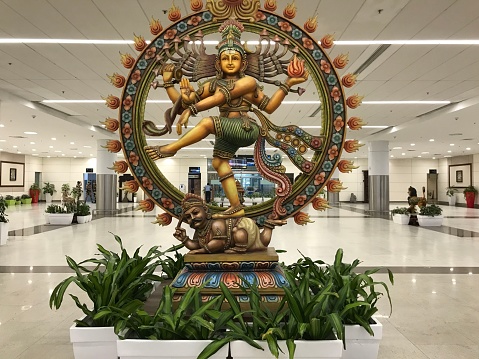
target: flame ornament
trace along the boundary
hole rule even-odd
[[[345,160],[341,160],[338,165],[338,168],[340,172],[345,173],[352,172],[353,169],[356,169],[360,167],[358,166],[354,166],[354,162],[352,161]]]
[[[116,153],[118,153],[122,149],[120,141],[116,140],[108,140],[106,146],[101,146],[102,148],[106,148],[109,152]]]
[[[292,3],[288,3],[286,7],[283,12],[284,17],[285,17],[288,19],[293,19],[296,15],[296,10],[295,1],[293,0],[293,2]]]
[[[202,0],[190,0],[190,7],[193,12],[197,12],[202,10],[203,6],[203,4]]]
[[[320,43],[321,43],[321,47],[325,49],[330,49],[334,44],[334,36],[330,34],[328,34],[321,38]]]
[[[113,167],[108,167],[108,169],[110,169],[114,171],[119,174],[123,174],[124,173],[128,170],[128,166],[126,162],[127,161],[116,161],[113,163]]]
[[[305,71],[304,63],[305,61],[301,59],[298,58],[295,54],[289,64],[287,70],[288,76],[292,78],[299,78],[303,76]]]
[[[342,69],[348,64],[349,60],[349,54],[339,54],[333,61],[333,66],[338,69]]]
[[[300,212],[294,216],[294,220],[296,224],[301,225],[305,225],[308,223],[313,223],[315,222],[311,220],[308,213]]]
[[[134,43],[135,50],[140,52],[144,50],[147,46],[147,44],[143,36],[138,36],[134,35],[134,39],[135,45]]]
[[[366,124],[361,118],[355,117],[351,117],[348,121],[347,123],[350,129],[353,130],[358,130],[362,128],[362,126],[366,125]]]
[[[308,18],[308,19],[304,24],[304,26],[303,26],[306,32],[311,33],[315,32],[317,28],[318,23],[317,20],[317,16],[313,17],[315,18]]]
[[[357,77],[357,75],[349,73],[344,76],[343,77],[341,81],[343,85],[344,86],[348,88],[349,88],[355,85]]]
[[[108,77],[113,85],[118,88],[122,88],[125,85],[126,81],[125,77],[115,72],[111,76],[107,74]]]
[[[139,187],[138,183],[134,180],[129,180],[131,181],[126,181],[123,183],[123,187],[121,189],[129,193],[135,193],[138,191]]]
[[[150,31],[152,35],[156,36],[162,32],[163,28],[159,20],[152,17],[152,18],[150,21]]]
[[[120,99],[117,97],[110,94],[108,97],[104,98],[102,97],[103,100],[105,100],[107,106],[111,109],[118,109],[118,108],[120,105]]]
[[[172,221],[172,216],[167,213],[161,213],[163,214],[159,214],[156,216],[156,220],[151,224],[157,224],[161,226],[168,226]]]
[[[329,180],[327,183],[327,190],[331,192],[339,192],[342,190],[347,189],[347,187],[343,187],[342,182],[341,182],[338,180]]]
[[[364,144],[360,144],[358,140],[346,140],[345,143],[344,148],[346,152],[351,153],[358,151],[360,147],[364,146]]]
[[[264,9],[268,11],[274,12],[277,8],[277,4],[276,0],[266,0],[264,3]]]
[[[106,129],[112,132],[114,132],[118,130],[119,126],[119,121],[113,118],[106,118],[104,122],[99,121],[101,122],[100,123],[104,125]]]
[[[365,97],[363,96],[359,96],[358,93],[347,98],[346,103],[349,108],[354,109],[355,109],[361,105],[362,99]]]
[[[150,199],[147,199],[145,200],[140,201],[138,206],[136,209],[136,210],[140,210],[143,212],[152,212],[155,206],[154,202]]]
[[[324,211],[327,209],[332,207],[328,205],[330,204],[329,203],[325,198],[317,197],[311,203],[314,209],[318,211]]]
[[[121,52],[120,51],[121,61],[122,64],[125,68],[130,69],[134,66],[135,60],[132,55],[128,54],[121,54]]]
[[[173,3],[171,8],[169,9],[168,14],[168,19],[173,22],[174,22],[178,21],[181,17],[181,12],[179,8]]]

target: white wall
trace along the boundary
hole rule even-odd
[[[438,178],[444,177],[444,174],[439,172],[438,168],[439,164],[439,160],[425,159],[416,159],[394,159],[389,161],[390,169],[390,173],[389,177],[390,183],[390,201],[406,201],[408,196],[407,192],[410,185],[411,186],[417,189],[418,196],[422,196],[422,186],[427,187],[427,175],[430,169],[434,169],[438,170]],[[439,193],[442,189],[438,186]]]

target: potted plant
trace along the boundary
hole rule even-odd
[[[83,203],[78,204],[76,208],[77,219],[77,223],[82,224],[89,222],[91,213],[89,205],[83,202]]]
[[[478,192],[476,188],[472,185],[466,187],[463,191],[467,206],[467,208],[474,208],[475,198]]]
[[[0,245],[3,245],[7,243],[8,237],[8,223],[7,214],[5,214],[6,209],[7,205],[5,199],[0,194]]]
[[[15,196],[15,205],[20,205],[21,203],[21,197],[19,196]]]
[[[5,201],[7,206],[15,206],[16,202],[15,198],[11,195],[6,195],[5,197]]]
[[[38,184],[37,183],[33,183],[30,187],[29,193],[32,199],[32,203],[38,203],[39,196],[40,192],[40,188]]]
[[[45,196],[46,203],[51,203],[52,201],[53,193],[56,192],[54,184],[48,182],[44,182],[44,185],[42,189],[43,193]]]
[[[401,224],[407,224],[409,223],[410,215],[409,208],[405,207],[395,207],[397,208],[391,210],[391,212],[392,218],[394,223]]]
[[[123,312],[132,313],[138,302],[143,303],[154,288],[154,282],[162,279],[153,273],[161,263],[160,257],[166,252],[159,252],[157,246],[150,248],[145,256],[139,256],[140,246],[131,257],[124,248],[120,237],[114,235],[115,240],[120,246],[121,253],[116,253],[98,244],[99,257],[91,258],[78,263],[68,256],[66,257],[68,266],[76,273],[65,279],[54,288],[50,298],[50,307],[57,309],[61,307],[66,291],[71,283],[76,284],[91,300],[92,304],[81,303],[79,298],[71,294],[70,296],[83,313],[84,317],[75,321],[70,330],[70,335],[76,359],[90,359],[94,358],[111,359],[117,359],[116,336],[113,329],[116,319],[107,313],[97,316],[100,310],[108,306],[112,306]],[[95,266],[91,270],[89,266]]]
[[[21,203],[24,204],[30,204],[32,203],[32,199],[29,195],[25,194],[24,193],[21,197]]]
[[[303,255],[297,262],[286,267],[286,271],[290,273],[299,283],[307,282],[312,292],[317,293],[326,286],[332,283],[331,291],[336,292],[338,296],[332,298],[330,311],[340,313],[341,321],[345,326],[345,349],[343,353],[343,358],[351,358],[372,359],[377,358],[379,347],[379,343],[382,337],[382,324],[374,318],[374,314],[378,311],[377,302],[384,293],[377,291],[376,287],[382,287],[387,294],[392,314],[392,303],[388,287],[385,282],[377,282],[371,277],[382,268],[376,268],[368,270],[363,273],[357,273],[356,268],[360,262],[357,258],[351,263],[343,263],[343,251],[340,247],[336,252],[334,264],[329,265],[320,260],[314,261],[310,258]],[[394,283],[393,273],[387,268],[390,284]]]
[[[427,205],[420,208],[420,212],[417,216],[418,220],[420,226],[441,226],[443,221],[442,210],[439,206],[432,204],[431,205]]]
[[[448,197],[449,206],[454,206],[456,202],[456,198],[455,193],[459,192],[458,191],[456,188],[452,187],[447,187],[446,190],[446,194]]]
[[[50,204],[45,211],[47,214],[47,223],[54,225],[67,225],[72,224],[73,216],[74,215],[72,206],[63,206],[54,204]]]

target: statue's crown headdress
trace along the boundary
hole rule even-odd
[[[218,53],[220,54],[227,50],[232,50],[237,51],[243,56],[245,55],[245,51],[241,43],[241,34],[244,30],[243,24],[234,19],[228,19],[220,26],[219,31],[222,35],[222,39],[218,45]]]
[[[199,196],[194,194],[188,193],[188,195],[187,193],[182,201],[182,205],[183,211],[189,210],[190,209],[194,207],[198,207],[205,206],[205,203],[203,199]]]

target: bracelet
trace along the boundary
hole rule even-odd
[[[284,95],[288,95],[288,94],[290,90],[290,86],[289,86],[285,83],[281,83],[279,86],[281,90],[286,94]]]
[[[193,114],[196,116],[198,114],[198,110],[196,106],[197,105],[192,105],[188,106],[188,108],[191,112]]]
[[[166,88],[164,89],[171,87],[175,86],[174,85],[173,82],[169,81],[168,82],[164,82],[163,84],[163,88]]]
[[[270,101],[270,98],[267,96],[265,94],[259,105],[258,106],[259,109],[263,111],[266,108]]]

